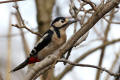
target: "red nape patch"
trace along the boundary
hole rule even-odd
[[[35,62],[39,62],[40,60],[36,57],[30,57],[29,60],[28,64],[35,63]]]

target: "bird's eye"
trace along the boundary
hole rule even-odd
[[[62,23],[64,23],[64,20],[61,20]]]

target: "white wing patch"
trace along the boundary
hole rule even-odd
[[[48,36],[48,33],[47,33],[36,43],[35,47],[37,47],[37,45],[43,41],[46,36]]]

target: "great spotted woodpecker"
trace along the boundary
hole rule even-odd
[[[78,21],[74,20],[71,20],[67,18],[63,17],[58,17],[51,23],[51,27],[50,28],[37,43],[33,49],[32,50],[29,57],[22,63],[12,70],[11,72],[14,72],[20,69],[25,67],[27,64],[31,64],[36,62],[40,62],[42,60],[47,56],[53,53],[53,51],[54,51],[64,44],[66,41],[66,32],[65,32],[68,26],[73,23]]]

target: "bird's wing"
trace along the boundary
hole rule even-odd
[[[14,72],[22,68],[24,68],[27,64],[36,63],[34,62],[39,62],[39,60],[35,57],[34,56],[41,50],[45,47],[50,43],[52,38],[53,32],[52,30],[48,30],[41,39],[40,39],[32,50],[30,56],[31,57],[29,57],[22,63],[12,70],[10,71],[13,72]]]
[[[52,39],[53,31],[52,30],[48,30],[41,39],[40,39],[32,50],[30,55],[32,56],[36,55],[36,54],[50,43]]]

